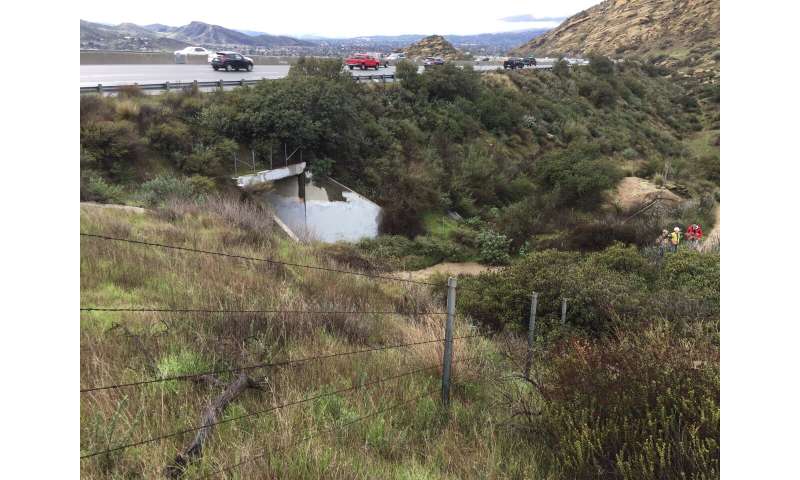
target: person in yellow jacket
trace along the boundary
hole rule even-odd
[[[670,236],[670,246],[672,252],[676,252],[681,240],[682,236],[681,231],[679,227],[675,227],[673,231]]]

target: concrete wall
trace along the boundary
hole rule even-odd
[[[81,65],[137,64],[176,64],[174,53],[169,52],[134,52],[112,51],[80,51],[80,61]],[[254,60],[255,65],[286,65],[295,63],[298,57],[287,57],[265,56],[247,55]],[[192,64],[207,64],[207,56],[188,56],[185,63]]]

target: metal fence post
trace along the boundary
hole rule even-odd
[[[535,335],[535,326],[538,298],[538,292],[532,292],[531,301],[531,309],[529,321],[528,344],[527,354],[524,375],[526,379],[530,380],[530,372],[532,367],[533,357],[533,350]]]
[[[566,324],[567,302],[567,298],[563,298],[562,300],[561,319],[561,324],[564,325]]]
[[[443,359],[442,382],[442,402],[445,407],[449,407],[451,365],[452,361],[453,339],[453,322],[455,314],[455,301],[457,281],[454,277],[448,277],[447,306],[447,314],[445,330],[445,338]]]

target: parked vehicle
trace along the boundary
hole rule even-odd
[[[254,63],[252,58],[244,56],[236,52],[228,51],[224,51],[220,52],[216,52],[216,56],[211,61],[212,68],[216,71],[220,69],[227,71],[233,70],[237,71],[241,69],[252,71],[254,67]]]
[[[212,52],[202,47],[196,47],[190,46],[180,50],[175,51],[174,54],[176,57],[185,56],[206,56],[208,62],[212,62],[213,56]]]
[[[443,59],[439,57],[426,57],[423,63],[425,67],[433,66],[438,65],[442,65],[445,63]]]
[[[512,57],[504,61],[503,66],[504,69],[511,69],[524,68],[525,66],[524,59],[520,58],[516,58]]]
[[[381,62],[377,59],[371,55],[367,54],[355,54],[345,60],[346,66],[351,70],[358,68],[362,70],[373,68],[376,70],[381,66]]]

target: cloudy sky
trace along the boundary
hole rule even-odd
[[[408,34],[467,34],[555,27],[564,18],[596,4],[601,0],[494,0],[481,2],[448,0],[403,0],[396,2],[386,2],[378,0],[339,0],[319,1],[297,0],[275,2],[242,0],[233,2],[199,0],[179,2],[144,0],[129,1],[83,0],[75,5],[81,19],[104,23],[132,22],[138,24],[160,23],[177,26],[196,20],[236,29],[260,31],[268,33],[301,36],[315,35],[337,37]]]

